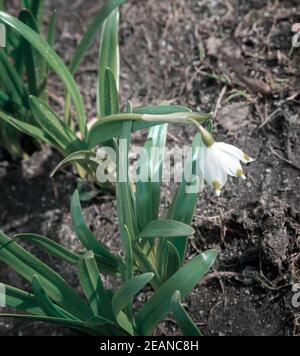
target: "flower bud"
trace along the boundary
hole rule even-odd
[[[203,142],[204,143],[206,147],[211,147],[214,143],[215,142],[211,134],[204,128],[200,125],[199,124],[199,128],[200,132]]]

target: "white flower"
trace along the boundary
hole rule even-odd
[[[248,156],[241,150],[235,146],[220,142],[214,142],[205,147],[204,150],[203,162],[200,162],[200,169],[204,179],[208,185],[211,185],[215,190],[217,196],[220,196],[221,190],[227,182],[228,175],[241,178],[246,179],[240,162],[249,163],[254,160]]]

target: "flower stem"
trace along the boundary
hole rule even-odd
[[[208,120],[211,116],[211,114],[202,113],[184,112],[179,113],[165,114],[159,114],[153,115],[149,114],[127,113],[120,113],[104,117],[99,120],[96,124],[105,124],[110,122],[125,121],[131,120],[134,121],[141,121],[162,123],[181,124],[191,124],[191,120],[198,123],[202,123]]]
[[[211,134],[197,121],[192,118],[188,118],[187,120],[194,124],[198,129],[201,135],[203,142],[204,143],[206,147],[210,147],[214,144],[214,140]]]

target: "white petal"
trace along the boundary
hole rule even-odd
[[[215,158],[214,153],[212,148],[206,148],[204,152],[204,161],[202,165],[200,168],[202,172],[204,178],[207,183],[207,184],[212,185],[212,184],[215,179],[216,175],[215,174],[216,168],[218,165],[216,161],[215,163]]]
[[[243,172],[239,159],[236,158],[231,155],[228,154],[223,151],[218,149],[219,151],[218,153],[220,161],[220,164],[222,168],[225,172],[231,176],[238,176]]]
[[[251,158],[238,148],[232,145],[227,144],[222,142],[216,142],[215,145],[221,150],[245,163],[249,163],[253,161],[253,159]]]
[[[216,179],[220,184],[222,189],[224,187],[227,182],[228,176],[227,172],[225,171],[221,165],[220,164],[216,170],[216,175],[217,179]]]
[[[204,155],[204,160],[203,164],[200,168],[202,171],[203,176],[208,185],[214,186],[217,182],[221,189],[225,184],[226,184],[228,176],[226,172],[222,167],[219,154],[219,150],[213,145],[205,150]],[[217,194],[221,192],[219,191],[218,190]]]

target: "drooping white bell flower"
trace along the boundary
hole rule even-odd
[[[200,169],[206,183],[214,188],[217,196],[220,196],[222,189],[226,183],[228,178],[228,175],[241,178],[246,179],[240,162],[249,163],[254,160],[237,147],[221,142],[215,142],[209,132],[202,128],[201,127],[200,132],[205,146],[203,156],[203,162],[200,162]]]

